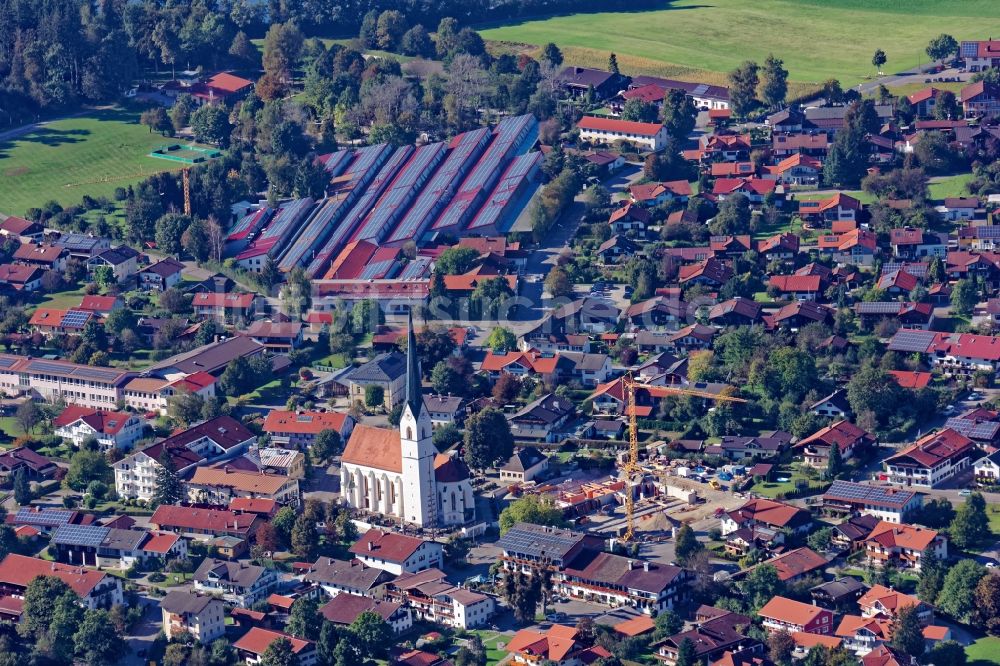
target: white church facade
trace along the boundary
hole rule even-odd
[[[398,430],[359,425],[354,428],[342,457],[341,470],[341,494],[344,501],[350,507],[387,516],[415,526],[432,527],[463,525],[475,518],[475,505],[468,467],[460,460],[437,452],[432,440],[433,426],[422,397],[419,364],[416,355],[412,318],[409,322],[407,361],[406,398]]]

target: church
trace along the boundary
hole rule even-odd
[[[412,315],[409,319],[405,401],[398,430],[361,425],[355,426],[342,456],[341,471],[341,495],[348,506],[393,518],[414,526],[434,527],[463,525],[475,519],[475,505],[468,467],[459,458],[438,453],[432,439],[432,422],[423,401],[420,371]]]

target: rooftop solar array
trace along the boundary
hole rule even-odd
[[[501,229],[501,219],[508,206],[524,193],[524,185],[536,172],[542,161],[542,155],[539,151],[518,156],[512,162],[496,186],[492,194],[469,225],[470,230],[490,227],[504,233],[507,229]]]
[[[92,317],[92,313],[87,311],[73,310],[68,310],[64,315],[60,322],[59,326],[62,328],[83,328]]]
[[[1000,432],[1000,423],[992,421],[979,421],[958,417],[952,417],[947,420],[944,427],[954,430],[971,439],[983,441],[989,441],[995,439]]]
[[[532,135],[538,124],[531,114],[502,120],[496,127],[494,140],[483,156],[463,182],[457,194],[433,226],[435,230],[457,230],[463,226],[486,191],[491,189],[499,178],[504,164],[525,142],[526,138]]]
[[[10,368],[22,358],[20,357],[10,355],[0,355],[0,368]]]
[[[928,269],[928,264],[923,262],[888,262],[882,265],[882,276],[890,274],[896,271],[901,270],[915,277],[922,278],[926,276]]]
[[[410,159],[397,175],[377,203],[353,238],[380,242],[385,238],[416,196],[420,188],[445,156],[447,146],[443,143],[435,143],[418,148]]]
[[[860,314],[875,314],[894,315],[899,313],[900,309],[900,302],[860,302],[855,305],[855,311]]]
[[[417,257],[416,259],[409,262],[403,269],[398,278],[402,280],[410,280],[424,277],[429,274],[432,262],[430,258],[426,257]]]
[[[26,370],[31,373],[40,374],[45,374],[111,383],[121,377],[124,373],[118,369],[87,366],[69,363],[31,359],[26,365]]]
[[[93,525],[71,525],[67,524],[56,529],[52,538],[52,542],[56,544],[70,545],[96,548],[102,544],[110,531],[110,528]]]
[[[14,524],[24,524],[54,527],[67,524],[71,521],[75,512],[69,510],[55,509],[45,509],[37,510],[26,507],[18,510],[15,516]]]
[[[450,151],[446,159],[387,240],[390,244],[418,238],[424,233],[434,218],[449,202],[461,180],[474,165],[490,141],[492,135],[489,129],[483,128],[461,134],[453,139]]]
[[[900,330],[893,336],[888,345],[888,349],[892,351],[925,353],[928,349],[935,338],[937,334],[931,331],[905,330]]]
[[[237,259],[251,255],[255,256],[264,253],[274,255],[287,243],[292,233],[311,211],[314,201],[309,197],[288,202],[281,207],[260,235],[247,250],[237,255]]]
[[[836,499],[885,506],[901,506],[906,504],[915,493],[908,491],[886,487],[874,486],[838,480],[834,482],[824,494],[824,498]]]
[[[414,150],[413,146],[404,146],[395,150],[388,160],[371,180],[366,189],[344,216],[325,246],[333,248],[335,252],[345,245],[366,215],[370,212],[381,195],[392,180],[399,169],[406,161]],[[334,258],[331,252],[330,259]]]
[[[323,242],[333,229],[335,224],[346,208],[346,195],[340,194],[324,201],[321,206],[317,208],[284,252],[278,262],[279,270],[287,272],[305,263],[307,259],[312,259],[311,253]]]
[[[355,155],[355,151],[351,150],[343,150],[331,154],[324,160],[323,165],[327,172],[333,177],[339,176],[346,168]]]
[[[250,213],[241,218],[232,228],[229,233],[226,240],[228,242],[234,242],[242,240],[251,235],[259,231],[271,218],[275,211],[273,208],[265,207]]]
[[[384,162],[394,151],[386,144],[362,148],[356,152],[356,160],[352,163],[349,173],[351,179],[348,185],[341,189],[339,196],[343,197],[333,220],[331,237],[327,239],[308,265],[306,273],[311,279],[320,274],[341,249],[349,230],[341,231],[343,223],[340,219],[349,209],[368,186]]]
[[[538,557],[544,556],[559,558],[565,555],[583,539],[583,534],[566,530],[521,523],[510,529],[497,543],[499,547],[506,551],[530,555]]]

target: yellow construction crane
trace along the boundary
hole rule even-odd
[[[718,401],[744,403],[748,400],[731,396],[711,393],[694,389],[688,389],[670,386],[657,386],[636,382],[630,373],[625,375],[622,379],[626,409],[629,419],[629,446],[628,457],[621,463],[620,468],[625,478],[626,531],[620,540],[627,543],[634,541],[635,515],[634,517],[635,501],[633,497],[632,482],[634,476],[642,473],[638,458],[638,435],[635,392],[637,388],[665,390],[670,393],[706,398]]]

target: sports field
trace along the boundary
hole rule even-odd
[[[53,122],[15,139],[0,141],[0,214],[24,215],[27,209],[54,199],[63,205],[78,204],[84,195],[113,197],[115,188],[135,184],[152,173],[182,168],[185,164],[149,157],[149,151],[171,141],[137,123],[139,114],[120,109],[97,110],[87,115]]]
[[[733,0],[673,0],[657,10],[566,15],[483,27],[481,33],[484,39],[538,46],[552,41],[562,48],[567,64],[606,68],[609,52],[615,52],[623,74],[646,73],[723,83],[725,74],[747,58],[761,62],[771,53],[783,59],[794,83],[815,84],[835,77],[845,85],[855,85],[874,73],[870,58],[878,47],[887,53],[886,72],[903,71],[929,59],[923,51],[931,38],[945,31],[959,40],[987,38],[996,32],[1000,3],[995,0]]]

